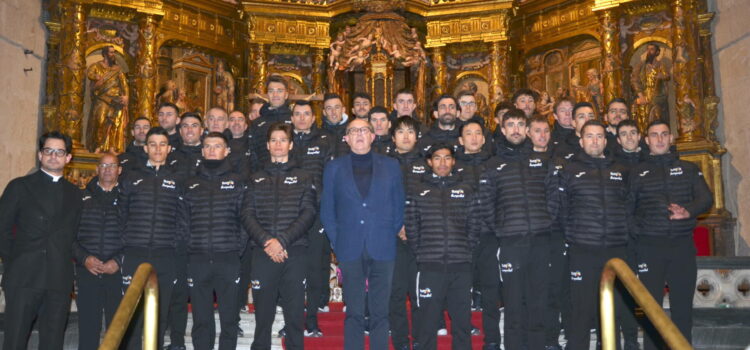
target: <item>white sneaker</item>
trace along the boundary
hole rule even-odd
[[[448,334],[448,332],[446,328],[442,328],[438,330],[437,333],[438,336],[444,336]]]
[[[319,313],[320,312],[329,312],[330,309],[328,305],[318,308]]]

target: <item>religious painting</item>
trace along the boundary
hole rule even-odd
[[[484,77],[477,74],[467,74],[459,77],[452,94],[455,97],[459,92],[467,90],[474,92],[475,97],[477,104],[477,113],[484,118],[489,118],[491,112],[488,98],[489,94],[489,85]]]
[[[90,48],[86,60],[86,82],[84,86],[84,116],[82,124],[82,141],[89,151],[107,151],[111,149],[118,151],[124,151],[125,140],[123,139],[129,120],[130,84],[126,76],[130,69],[121,47],[107,44],[101,44]]]
[[[212,61],[213,57],[201,52],[190,49],[172,49],[174,59],[174,63],[172,69],[172,79],[177,90],[175,94],[177,96],[175,102],[181,113],[190,112],[204,113],[211,105],[214,90],[215,78],[215,65]]]
[[[674,130],[676,118],[674,85],[672,81],[672,49],[663,43],[655,41],[649,41],[636,48],[629,62],[632,69],[630,78],[633,98],[631,109],[634,117],[642,129],[653,120],[659,119],[669,122]]]

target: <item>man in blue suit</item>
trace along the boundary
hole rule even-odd
[[[344,349],[364,349],[364,320],[365,302],[368,303],[370,314],[370,350],[388,349],[389,328],[388,315],[392,276],[395,258],[397,235],[403,224],[404,204],[405,199],[400,168],[397,160],[372,152],[371,145],[375,137],[373,128],[366,120],[353,119],[347,126],[344,138],[351,149],[351,153],[329,162],[325,169],[323,179],[323,196],[321,202],[321,220],[338,260],[343,276],[343,295],[346,306]],[[365,288],[366,280],[368,284],[367,298]]]

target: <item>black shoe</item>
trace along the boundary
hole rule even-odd
[[[419,350],[420,346],[421,345],[417,342],[414,342],[412,345],[412,350]]]
[[[480,311],[482,310],[481,301],[481,293],[477,291],[473,291],[475,292],[472,292],[472,303],[471,307],[472,311]]]
[[[278,338],[282,338],[286,337],[286,331],[285,326],[283,327],[279,330],[277,337],[278,335]]]
[[[488,343],[483,346],[483,350],[500,350],[500,345],[497,343]]]
[[[165,346],[164,350],[186,350],[186,347],[183,345],[175,345],[172,344]]]
[[[563,350],[563,348],[559,345],[547,345],[549,346],[545,346],[545,350]]]

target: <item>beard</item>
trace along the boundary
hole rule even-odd
[[[108,65],[111,66],[116,66],[117,64],[115,57],[106,56],[105,59]]]
[[[456,120],[456,115],[448,113],[443,113],[445,114],[440,115],[438,121],[439,119],[439,123],[443,125],[450,126],[454,125]]]
[[[659,53],[648,53],[646,57],[646,63],[651,64],[653,64],[656,58],[657,56],[658,58]]]

